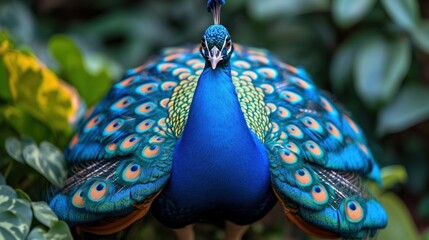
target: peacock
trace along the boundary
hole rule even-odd
[[[225,239],[241,239],[249,225],[264,217],[278,201],[282,205],[286,217],[306,232],[320,238],[370,238],[387,225],[387,216],[383,208],[364,185],[364,177],[381,184],[379,168],[367,144],[362,130],[344,109],[318,88],[304,70],[284,63],[267,50],[248,47],[233,43],[229,32],[220,22],[220,11],[225,0],[208,0],[207,7],[213,13],[214,23],[205,30],[199,45],[163,49],[160,54],[143,65],[127,71],[121,80],[115,83],[105,97],[85,114],[84,119],[64,151],[71,170],[63,186],[50,200],[50,206],[60,218],[85,231],[97,234],[110,234],[121,230],[151,212],[160,223],[173,229],[179,239],[194,239],[193,225],[197,223],[219,221],[226,222]]]

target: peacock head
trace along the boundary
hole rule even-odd
[[[228,62],[233,52],[233,45],[231,41],[231,38],[227,30],[224,26],[216,24],[218,25],[213,25],[207,28],[207,29],[202,37],[201,45],[200,47],[200,51],[205,60],[210,62],[212,69],[215,69],[219,62]]]

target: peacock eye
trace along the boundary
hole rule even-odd
[[[226,44],[226,48],[229,49],[231,46],[231,40],[228,40]]]
[[[201,41],[201,47],[202,49],[206,49],[206,45],[204,41]]]

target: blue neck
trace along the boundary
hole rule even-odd
[[[245,201],[244,198],[256,199],[264,196],[260,192],[267,192],[269,184],[268,161],[267,154],[264,146],[247,125],[232,81],[230,68],[228,63],[214,69],[206,66],[199,79],[190,109],[189,116],[181,137],[176,146],[173,159],[173,167],[171,181],[171,189],[177,194],[184,194],[192,190],[192,196],[184,197],[183,201],[196,201],[194,196],[198,194],[200,202],[211,201],[219,197],[211,194],[219,195],[219,191],[230,195],[228,200],[224,195],[222,201],[236,202]],[[237,196],[237,192],[242,193]]]
[[[252,134],[246,123],[231,77],[231,73],[229,65],[224,65],[213,70],[211,67],[206,67],[201,75],[194,95],[186,125],[183,132],[181,143],[187,146],[200,146],[201,150],[214,151],[232,151],[236,152],[240,150],[237,147],[241,148],[253,144],[253,139]],[[239,142],[241,144],[234,144]],[[223,161],[221,159],[216,161]]]

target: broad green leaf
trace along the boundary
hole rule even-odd
[[[20,217],[19,217],[15,214],[9,211],[3,211],[5,212],[0,212],[0,239],[20,240],[25,239],[26,236],[28,232],[29,226],[24,223]]]
[[[49,43],[49,49],[54,58],[60,65],[64,78],[74,86],[89,107],[95,103],[103,96],[110,86],[111,82],[106,70],[100,71],[94,74],[89,72],[84,63],[84,57],[75,43],[69,38],[65,36],[59,35],[52,37]]]
[[[8,81],[10,88],[10,93],[15,107],[34,117],[52,128],[61,131],[69,130],[69,123],[73,122],[80,106],[79,97],[73,89],[62,81],[51,71],[42,64],[34,56],[25,54],[15,49],[8,49],[7,51],[3,51],[0,56],[3,58],[3,62],[8,72]]]
[[[397,24],[403,28],[408,30],[412,30],[416,25],[420,19],[419,13],[419,9],[418,4],[416,0],[381,0],[384,7],[390,16]]]
[[[427,21],[422,21],[412,32],[412,36],[414,41],[420,49],[428,54],[429,54],[429,20],[425,20]]]
[[[331,83],[335,91],[339,92],[344,89],[348,81],[352,79],[352,71],[356,56],[360,49],[363,44],[370,39],[374,37],[374,32],[359,32],[350,37],[344,42],[343,42],[335,53],[333,57],[332,62],[330,69],[330,77]]]
[[[9,155],[11,157],[14,159],[19,162],[24,163],[24,161],[22,157],[22,147],[21,143],[18,139],[14,137],[9,137],[11,138],[6,139],[5,143],[5,147],[6,151]]]
[[[45,230],[38,226],[38,227],[33,228],[30,232],[27,237],[27,240],[48,240],[45,235],[46,234]]]
[[[386,134],[399,132],[429,118],[429,89],[418,85],[409,85],[402,88],[398,95],[384,108],[379,113],[377,125],[377,133],[382,136]]]
[[[401,83],[409,69],[411,60],[409,41],[405,38],[399,38],[392,41],[388,41],[380,36],[369,40],[362,46],[361,50],[357,56],[356,63],[354,67],[355,77],[355,85],[357,92],[367,105],[373,107],[377,106],[390,100],[397,91]]]
[[[58,221],[54,223],[54,224],[48,232],[39,227],[37,227],[33,229],[32,230],[28,236],[27,240],[72,240],[73,238],[69,229],[66,223],[62,221]]]
[[[400,165],[391,165],[393,166],[388,166],[381,169],[381,175],[384,189],[390,189],[396,185],[397,184],[405,184],[407,181],[407,173],[405,167],[404,167]]]
[[[0,185],[0,199],[4,199],[4,197],[12,198],[16,198],[16,193],[10,186],[4,185]],[[0,210],[2,205],[1,205],[4,201],[5,200],[0,200]]]
[[[66,165],[64,157],[61,151],[51,144],[47,142],[42,142],[40,145],[40,150],[34,142],[29,141],[23,145],[23,157],[26,163],[37,171],[45,177],[49,181],[53,184],[57,186],[61,185],[65,179],[67,174],[66,169]]]
[[[41,223],[48,227],[52,227],[58,220],[58,218],[55,214],[47,204],[46,202],[32,202],[31,204],[35,218]]]
[[[385,209],[387,213],[388,217],[388,224],[386,228],[380,231],[377,235],[377,239],[401,240],[406,239],[418,239],[418,233],[417,229],[409,212],[406,206],[399,197],[394,194],[390,192],[388,192],[377,198]]]
[[[373,7],[377,0],[360,0],[356,1],[344,0],[334,0],[332,4],[332,10],[334,19],[339,26],[344,27],[348,27],[356,23],[362,19]]]
[[[5,238],[8,239],[24,239],[27,234],[28,234],[32,219],[32,213],[29,202],[22,199],[18,199],[16,193],[13,189],[8,186],[4,185],[0,185],[0,239],[5,236],[13,238]]]

